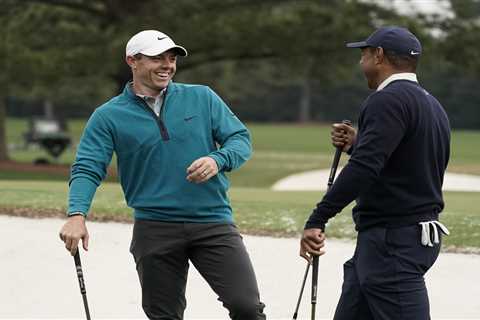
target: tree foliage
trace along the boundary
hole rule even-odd
[[[0,57],[4,72],[0,76],[2,91],[0,95],[0,159],[7,153],[1,150],[5,143],[2,133],[4,103],[7,95],[18,99],[53,103],[58,108],[69,105],[83,106],[89,110],[117,92],[131,76],[124,60],[125,43],[134,33],[146,29],[158,29],[170,35],[189,50],[190,56],[180,61],[178,79],[190,82],[198,81],[213,86],[247,119],[274,121],[319,119],[328,120],[344,114],[355,114],[360,101],[368,93],[356,64],[358,51],[344,49],[345,41],[363,39],[380,25],[393,24],[408,26],[421,38],[426,54],[422,57],[421,68],[427,82],[438,88],[450,88],[450,84],[436,79],[455,69],[458,74],[465,75],[464,86],[471,87],[480,69],[480,60],[478,46],[480,34],[479,17],[480,5],[478,0],[452,0],[453,17],[448,19],[435,19],[419,16],[403,16],[374,2],[355,0],[201,0],[146,0],[140,1],[118,0],[2,0],[0,9],[1,37]],[[436,28],[442,30],[440,37],[432,36],[431,30]],[[465,95],[464,91],[457,89],[456,94]]]

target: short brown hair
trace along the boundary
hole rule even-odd
[[[384,54],[391,65],[393,65],[396,69],[409,71],[411,72],[415,72],[416,70],[419,58],[418,56],[413,56],[405,54],[401,54],[391,50],[385,49],[384,50]]]
[[[407,54],[402,54],[395,51],[382,48],[385,56],[390,64],[396,69],[403,71],[414,72],[416,71],[417,66],[419,58],[418,56],[411,56]],[[377,48],[371,47],[367,47],[373,55]]]

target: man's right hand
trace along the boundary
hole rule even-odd
[[[85,217],[81,214],[69,216],[67,222],[63,226],[59,234],[60,238],[65,244],[66,249],[74,256],[77,250],[79,241],[81,239],[84,250],[88,250],[88,246],[89,236],[86,226],[85,221]]]
[[[302,237],[300,243],[300,256],[304,258],[311,263],[311,257],[315,255],[318,256],[325,254],[325,252],[322,248],[324,247],[325,243],[325,236],[324,232],[320,229],[316,228],[309,229],[304,229]]]
[[[334,123],[332,127],[331,135],[332,143],[335,147],[341,147],[343,152],[347,152],[352,146],[355,143],[357,134],[356,129],[346,124],[340,123]]]

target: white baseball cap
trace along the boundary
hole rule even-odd
[[[126,46],[126,56],[133,56],[140,53],[149,56],[155,56],[172,49],[176,49],[177,53],[181,56],[187,56],[187,51],[184,47],[176,45],[170,37],[163,33],[155,30],[145,30],[138,33],[131,37]]]

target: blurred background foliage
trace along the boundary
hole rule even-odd
[[[5,123],[7,117],[27,117],[52,113],[64,118],[87,118],[94,108],[118,93],[131,76],[124,60],[124,47],[131,35],[143,29],[156,29],[164,32],[189,50],[190,56],[180,60],[175,81],[206,84],[214,88],[243,120],[258,122],[328,122],[348,117],[355,119],[361,102],[369,93],[358,65],[359,51],[345,49],[345,42],[365,39],[377,26],[394,24],[408,27],[421,39],[424,49],[418,72],[421,83],[440,100],[449,114],[453,128],[480,129],[480,0],[461,0],[441,1],[449,10],[444,14],[429,14],[418,12],[401,13],[386,1],[330,0],[262,0],[148,0],[138,1],[116,0],[0,0],[0,65],[0,160],[7,158]]]

